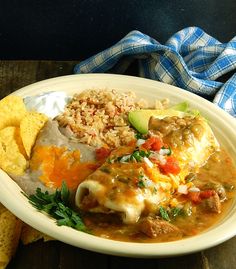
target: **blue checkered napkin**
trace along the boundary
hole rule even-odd
[[[189,27],[180,31],[175,34],[163,45],[154,39],[138,31],[132,31],[112,47],[105,50],[76,65],[74,69],[75,73],[100,73],[107,72],[124,73],[128,66],[134,59],[138,59],[140,76],[171,84],[208,98],[214,97],[213,102],[232,115],[236,118],[236,73],[225,83],[217,81],[218,78],[232,70],[236,70],[236,37],[227,43],[222,43],[207,34],[199,28],[195,27]]]

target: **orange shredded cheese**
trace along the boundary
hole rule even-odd
[[[80,150],[68,151],[67,147],[45,146],[37,146],[34,150],[32,158],[30,162],[30,166],[32,170],[38,170],[42,172],[39,178],[47,187],[61,187],[63,181],[65,181],[70,189],[74,189],[89,175],[97,169],[97,165],[93,163],[80,163]]]

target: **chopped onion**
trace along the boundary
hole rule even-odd
[[[131,155],[125,155],[127,156],[123,156],[120,160],[121,163],[125,163],[126,162],[130,159]]]
[[[170,149],[165,149],[167,148],[163,149],[160,149],[159,152],[160,155],[169,155],[171,153]]]
[[[183,194],[187,194],[188,192],[188,190],[187,185],[179,185],[178,190],[179,193]]]
[[[143,159],[146,164],[151,168],[153,168],[154,165],[153,164],[147,157],[144,157]]]
[[[166,162],[166,158],[162,155],[161,155],[156,152],[151,152],[150,157],[159,161],[161,165],[164,165]]]
[[[137,145],[138,147],[145,143],[146,141],[143,139],[138,139],[136,143],[136,147]]]
[[[166,158],[164,156],[160,155],[159,156],[159,160],[161,165],[167,164],[166,163]]]
[[[189,187],[189,192],[200,192],[200,189],[196,187],[191,187],[190,189]]]

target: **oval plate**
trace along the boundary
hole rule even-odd
[[[228,214],[217,224],[201,234],[190,238],[172,242],[162,243],[130,243],[104,239],[63,226],[60,227],[56,225],[55,221],[46,215],[39,212],[31,206],[19,187],[7,174],[0,170],[0,201],[11,211],[18,217],[28,224],[42,232],[71,245],[93,251],[103,253],[121,256],[138,257],[163,257],[181,255],[198,251],[217,245],[234,236],[236,233],[235,225],[236,221],[236,198],[234,201]],[[129,76],[102,74],[85,74],[81,75],[74,75],[55,78],[36,83],[23,88],[13,93],[22,97],[40,94],[44,92],[53,91],[62,91],[70,95],[76,92],[92,88],[97,89],[115,89],[121,91],[134,91],[138,97],[144,98],[151,102],[157,99],[169,98],[172,104],[187,101],[191,107],[199,110],[202,115],[208,119],[213,130],[221,144],[226,148],[235,161],[236,157],[236,123],[235,119],[213,104],[198,96],[176,87],[151,80]]]

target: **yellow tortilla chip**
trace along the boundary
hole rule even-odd
[[[25,115],[26,113],[26,108],[25,106],[22,98],[18,96],[8,96],[0,100],[0,130],[8,126],[19,126],[20,124],[20,122]]]
[[[20,152],[27,160],[28,158],[28,157],[25,150],[22,140],[21,136],[20,135],[20,127],[16,127],[15,134],[15,140],[18,146]]]
[[[22,222],[9,211],[4,207],[0,204],[0,257],[0,268],[6,268],[7,264],[8,264],[15,253],[15,252],[17,248],[21,232],[22,224]]]
[[[14,127],[10,126],[0,130],[0,167],[6,172],[15,175],[22,175],[27,167],[27,161],[23,155],[20,151],[20,149],[15,138],[17,133],[17,127]]]
[[[41,129],[47,121],[48,119],[46,115],[40,113],[34,112],[30,112],[26,114],[26,115],[22,120],[20,124],[20,133],[25,150],[28,157],[30,157],[31,153],[31,150],[33,146],[34,145],[38,134]]]
[[[44,242],[51,240],[56,240],[51,237],[42,233],[39,231],[24,223],[22,228],[21,235],[21,240],[24,245],[32,243],[37,241],[43,238]]]

